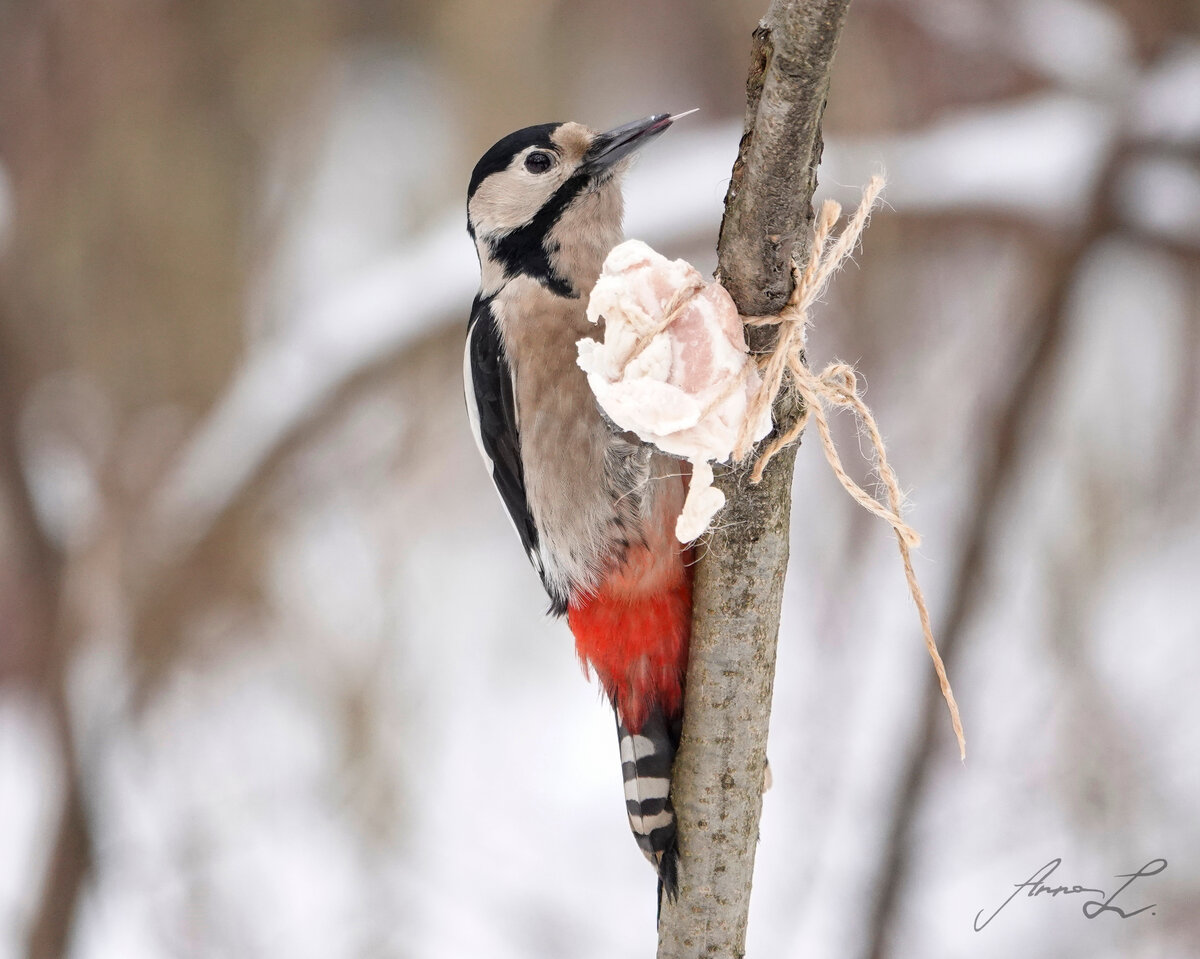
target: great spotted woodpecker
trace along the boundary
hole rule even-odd
[[[482,280],[467,328],[464,368],[466,401],[477,444],[524,547],[550,598],[550,613],[567,617],[581,661],[596,674],[615,710],[627,811],[636,842],[658,871],[659,893],[674,897],[677,879],[676,826],[670,795],[671,768],[679,741],[691,619],[690,551],[675,540],[674,527],[686,494],[686,471],[682,463],[613,428],[601,412],[577,361],[577,340],[601,335],[584,314],[607,253],[622,239],[622,177],[632,154],[667,129],[675,117],[656,115],[600,134],[574,122],[527,127],[499,140],[476,165],[468,189],[468,229],[477,247]]]

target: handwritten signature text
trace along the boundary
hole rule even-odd
[[[1115,878],[1126,880],[1109,896],[1103,889],[1078,885],[1051,885],[1048,881],[1062,863],[1061,858],[1055,858],[1038,869],[1026,881],[1016,884],[1013,892],[984,921],[979,921],[985,910],[979,910],[972,925],[976,932],[980,932],[1025,889],[1027,898],[1070,896],[1087,893],[1093,896],[1082,903],[1082,912],[1087,919],[1095,919],[1103,914],[1111,914],[1121,919],[1127,919],[1148,911],[1154,916],[1155,903],[1134,908],[1129,908],[1127,895],[1120,906],[1114,901],[1137,880],[1157,875],[1167,868],[1167,860],[1160,858],[1152,859],[1134,873],[1122,874]]]

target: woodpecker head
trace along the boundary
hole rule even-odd
[[[560,296],[585,297],[595,282],[608,251],[620,241],[623,209],[620,180],[633,153],[668,128],[676,117],[662,113],[599,134],[575,122],[543,124],[522,129],[501,139],[478,161],[468,188],[468,229],[476,243],[482,274],[482,293],[493,294],[515,276],[529,276]]]

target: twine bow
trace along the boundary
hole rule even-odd
[[[912,564],[911,550],[920,546],[920,535],[902,519],[903,497],[899,483],[887,459],[885,445],[872,412],[859,395],[855,370],[845,363],[832,362],[818,376],[806,365],[803,350],[809,310],[829,281],[855,249],[885,181],[877,175],[869,181],[858,207],[837,240],[830,239],[842,208],[833,200],[825,200],[818,217],[809,258],[803,271],[793,262],[793,292],[778,316],[742,317],[747,326],[779,326],[775,347],[762,364],[762,387],[746,416],[733,456],[744,461],[754,446],[750,428],[773,403],[783,387],[785,371],[805,403],[802,413],[788,430],[771,441],[755,462],[750,482],[760,482],[765,466],[778,452],[797,440],[811,417],[815,420],[827,461],[844,489],[865,509],[887,522],[894,530],[912,598],[917,608],[927,648],[947,705],[962,758],[966,755],[965,739],[957,704],[932,632],[928,610]],[[866,491],[847,474],[832,439],[826,410],[845,407],[853,410],[859,430],[866,433],[874,453],[875,466],[886,493],[887,505]]]

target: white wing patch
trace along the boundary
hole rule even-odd
[[[465,342],[463,358],[463,372],[464,392],[470,428],[477,448],[490,478],[494,475],[495,465],[484,446],[471,360],[472,342],[478,328],[475,322],[469,326]],[[545,569],[539,549],[533,548],[527,550],[527,554],[537,573],[541,575]],[[499,487],[495,487],[506,517],[520,539],[521,534]]]
[[[475,443],[488,471],[490,477],[494,468],[494,463],[485,450],[482,439],[480,420],[471,363],[471,353],[472,341],[478,325],[472,323],[468,331],[464,348],[463,373],[464,391],[468,416],[472,433]],[[505,513],[509,515],[506,508]]]

